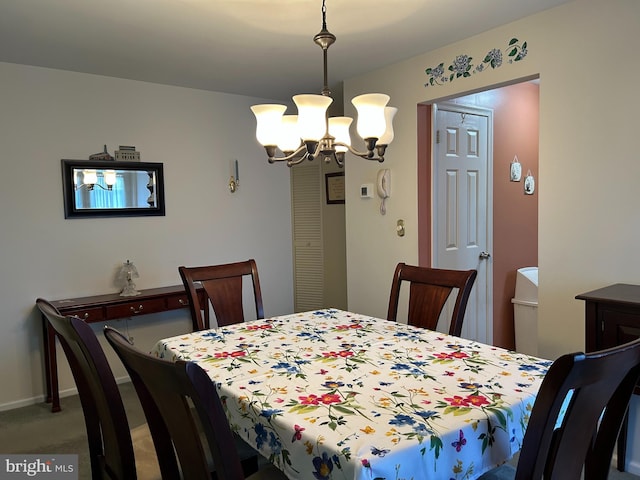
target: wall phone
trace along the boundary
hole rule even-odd
[[[377,191],[378,195],[382,200],[380,208],[380,212],[382,215],[386,214],[386,207],[385,203],[387,198],[389,198],[391,192],[390,175],[390,169],[379,169],[377,177]]]

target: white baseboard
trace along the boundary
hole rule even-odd
[[[32,397],[11,402],[0,404],[0,411],[5,411],[46,402],[45,401],[45,395],[39,395],[41,396]],[[78,394],[77,387],[72,388],[59,391],[59,395],[61,399],[67,397],[72,396]],[[116,378],[117,384],[121,384],[130,382],[130,378],[127,376]]]

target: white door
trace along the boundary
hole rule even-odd
[[[445,103],[435,106],[436,122],[434,150],[434,266],[438,268],[459,269],[477,269],[478,274],[468,303],[462,331],[462,337],[490,344],[493,340],[492,315],[492,274],[490,253],[492,244],[491,164],[492,152],[492,111],[485,109]]]

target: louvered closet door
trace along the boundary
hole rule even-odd
[[[324,263],[321,208],[322,204],[322,177],[319,163],[311,163],[303,166],[299,165],[291,168],[294,271],[294,308],[296,312],[318,309],[324,307]]]

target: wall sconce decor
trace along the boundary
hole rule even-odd
[[[515,182],[519,182],[521,179],[521,174],[522,170],[521,165],[518,159],[517,155],[516,155],[510,165],[510,181]]]
[[[139,274],[137,269],[135,265],[131,262],[128,259],[120,268],[117,274],[117,282],[122,286],[122,290],[120,296],[128,297],[131,296],[136,296],[140,294],[140,292],[136,290],[136,286],[132,279],[135,278],[139,278]]]
[[[530,170],[528,170],[527,175],[525,178],[524,183],[524,193],[527,195],[533,195],[533,194],[535,190],[535,180]]]
[[[232,173],[228,186],[231,193],[235,193],[239,186],[239,179],[238,160],[236,159],[234,163],[234,173]]]

